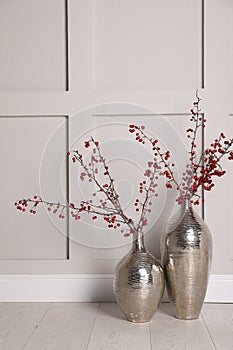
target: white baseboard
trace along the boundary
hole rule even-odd
[[[115,301],[115,299],[112,290],[113,275],[0,275],[0,302],[81,302]]]
[[[215,303],[213,302],[220,303],[233,303],[233,275],[211,275],[210,278],[206,296],[205,302],[209,302]]]
[[[116,301],[112,289],[113,275],[0,275],[0,302],[109,302]],[[205,302],[233,303],[233,275],[211,275]],[[167,301],[166,293],[162,301]]]

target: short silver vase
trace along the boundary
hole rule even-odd
[[[175,317],[186,320],[198,318],[205,298],[208,283],[212,254],[212,240],[210,232],[207,226],[200,216],[195,211],[188,200],[181,205],[176,213],[172,217],[169,222],[166,233],[163,237],[162,243],[163,257],[162,256],[164,270],[166,278],[166,284],[169,298],[174,310]]]
[[[163,269],[155,257],[148,252],[144,245],[143,233],[137,232],[134,236],[134,238],[130,252],[117,264],[115,272],[114,285],[114,291],[116,298],[118,304],[125,315],[128,321],[142,323],[150,321],[154,314],[162,297],[164,290],[164,283],[165,285]]]

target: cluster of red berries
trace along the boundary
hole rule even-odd
[[[108,223],[108,228],[111,228],[116,229],[120,227],[121,226],[119,222],[116,223],[117,216],[115,215],[111,216],[104,216],[104,220]]]
[[[136,209],[136,213],[137,212],[140,210],[138,206],[140,205],[140,202],[138,198],[135,200],[134,206],[135,204],[136,208],[135,211]]]
[[[144,186],[146,185],[146,181],[144,179],[141,183],[140,181],[139,188],[139,192],[142,193],[143,193]]]
[[[164,166],[165,170],[160,172],[167,180],[165,185],[169,189],[173,188],[172,182],[174,184],[179,193],[176,201],[180,204],[184,202],[185,198],[189,198],[193,204],[197,205],[200,203],[199,196],[197,193],[199,188],[209,191],[214,187],[213,177],[222,177],[225,173],[220,164],[221,158],[226,155],[228,156],[228,160],[233,160],[233,152],[232,148],[233,143],[233,139],[225,140],[225,135],[221,131],[219,138],[214,141],[202,154],[199,161],[197,163],[196,146],[197,148],[196,140],[198,129],[205,126],[206,120],[200,114],[199,104],[200,99],[197,95],[197,101],[194,102],[194,108],[191,109],[191,116],[190,121],[194,123],[194,128],[189,128],[186,130],[188,139],[191,139],[190,146],[191,146],[190,153],[190,164],[187,165],[185,173],[183,173],[182,182],[179,184],[174,177],[172,169],[176,164],[170,162],[171,154],[169,150],[162,152],[158,144],[158,140],[156,139],[149,138],[144,131],[145,127],[131,124],[129,127],[129,133],[135,133],[136,131],[135,137],[137,141],[145,143],[146,140],[152,145],[152,149],[154,152],[154,156],[160,158],[160,163]],[[195,194],[199,198],[195,200],[191,200]]]
[[[28,204],[26,200],[20,200],[16,202],[15,203],[16,209],[20,211],[25,212],[26,210],[26,206],[27,208]]]
[[[140,132],[136,132],[135,136],[136,140],[137,141],[143,144],[145,144],[145,141]],[[130,133],[134,133],[138,127],[132,124],[129,127],[129,131]],[[142,127],[142,131],[144,127],[142,125],[141,129]]]
[[[32,214],[36,214],[38,205],[44,203],[46,206],[47,204],[47,209],[48,211],[54,213],[52,214],[56,214],[60,211],[58,218],[63,219],[65,218],[63,212],[66,206],[62,206],[58,203],[49,203],[45,201],[43,201],[41,197],[36,195],[32,198],[34,199],[24,199],[20,200],[15,203],[16,209],[20,211],[25,212],[27,211]],[[31,203],[31,207],[30,205]]]
[[[81,216],[76,213],[77,212],[71,211],[71,216],[76,220],[80,220],[81,218]]]
[[[28,199],[30,200],[23,199],[16,202],[15,203],[16,209],[22,212],[26,212],[28,210],[30,214],[35,214],[37,213],[36,208],[37,210],[37,207],[41,201],[40,197],[36,196],[32,197],[35,198],[32,200]],[[29,206],[29,202],[33,202],[33,205],[30,209]]]
[[[129,133],[133,133],[137,130],[136,135],[135,133],[135,138],[137,141],[145,143],[146,138],[152,145],[152,150],[155,151],[154,154],[154,161],[155,161],[154,165],[159,171],[161,168],[157,161],[157,157],[159,156],[166,169],[164,172],[160,172],[160,175],[165,175],[166,179],[170,180],[173,178],[171,169],[169,168],[175,166],[174,162],[170,164],[169,160],[171,157],[171,152],[168,150],[163,153],[161,153],[161,149],[158,144],[158,139],[152,139],[146,136],[144,132],[145,128],[145,126],[139,126],[131,124],[129,128]],[[172,188],[172,185],[170,181],[166,182],[166,188]],[[148,165],[150,166],[154,163],[148,161]],[[147,175],[148,177],[149,173],[149,171]]]

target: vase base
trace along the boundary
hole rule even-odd
[[[174,315],[175,318],[181,320],[188,320],[186,321],[191,320],[195,320],[199,319],[199,315],[197,316],[182,316]]]
[[[128,321],[134,323],[146,323],[151,321],[151,319],[147,319],[139,320],[131,319],[127,318]]]
[[[126,312],[121,308],[124,314],[126,319],[130,322],[135,323],[145,323],[150,322],[153,317],[153,316],[157,309],[157,307],[150,310],[150,311],[148,310],[147,312],[143,312],[140,310],[135,310],[130,312]]]
[[[137,315],[138,314],[134,315],[130,314],[125,314],[126,319],[130,322],[135,323],[145,323],[150,322],[152,318],[155,311],[154,310],[153,314]]]

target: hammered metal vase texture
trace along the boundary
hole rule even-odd
[[[163,263],[166,279],[166,284],[169,298],[174,310],[175,317],[186,320],[198,318],[205,298],[208,283],[212,254],[212,240],[210,232],[207,226],[200,216],[195,211],[192,207],[189,202],[185,202],[180,207],[176,214],[172,218],[169,223],[166,234],[163,238]]]
[[[163,269],[157,259],[146,250],[143,241],[143,237],[141,234],[137,234],[137,238],[133,241],[133,245],[130,251],[118,264],[115,271],[114,286],[114,291],[116,298],[118,304],[128,320],[132,322],[142,323],[150,321],[154,314],[163,295],[165,282]]]

